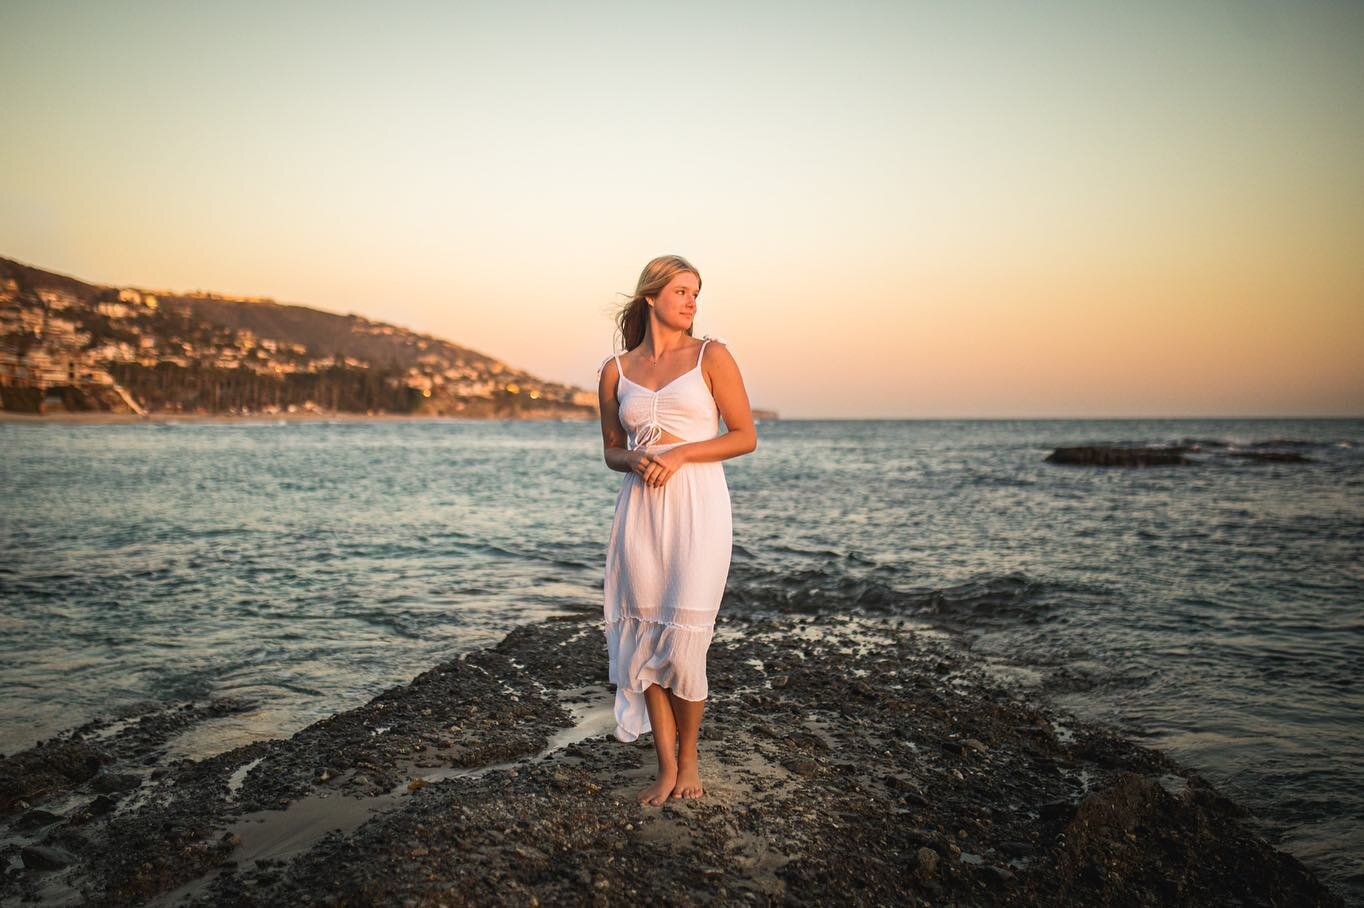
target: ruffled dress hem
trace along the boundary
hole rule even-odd
[[[694,702],[708,699],[708,685],[705,670],[705,657],[714,633],[713,625],[690,625],[631,616],[626,616],[607,621],[605,627],[609,658],[608,680],[617,687],[613,711],[617,726],[613,737],[627,743],[652,730],[644,692],[652,683],[668,689],[678,698]],[[681,667],[695,667],[684,672]]]

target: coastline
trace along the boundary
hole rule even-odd
[[[1255,831],[1253,818],[1198,775],[1165,756],[1038,703],[940,632],[900,620],[841,614],[722,614],[709,658],[711,690],[699,745],[705,797],[646,808],[632,796],[653,778],[652,735],[628,745],[616,741],[599,615],[582,614],[521,625],[496,644],[440,664],[362,705],[316,722],[285,740],[259,741],[215,756],[160,765],[155,755],[185,729],[248,706],[231,700],[165,707],[142,716],[93,722],[0,760],[0,837],[9,866],[0,896],[52,902],[78,897],[99,903],[260,904],[351,898],[382,904],[465,904],[632,900],[827,901],[857,896],[877,903],[1065,904],[1107,903],[1119,891],[1126,902],[1345,904],[1294,857],[1274,849]]]
[[[52,414],[34,414],[0,411],[0,423],[88,425],[154,423],[201,423],[347,421],[420,421],[425,420],[486,422],[520,417],[481,417],[386,413],[368,414],[348,411],[263,414],[244,415],[155,413],[145,415],[99,411]],[[564,416],[558,418],[567,421],[584,421]],[[526,418],[545,419],[544,415]]]

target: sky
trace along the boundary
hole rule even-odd
[[[595,369],[615,345],[613,314],[654,255],[683,254],[703,278],[695,334],[723,337],[740,366],[752,405],[791,418],[1364,416],[1364,3],[1165,0],[1146,2],[688,2],[306,3],[6,0],[0,6],[0,255],[95,283],[258,296],[378,319],[446,338],[548,379],[595,389]]]

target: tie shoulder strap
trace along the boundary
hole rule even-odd
[[[716,336],[704,335],[704,339],[698,355],[697,366],[700,367],[706,345],[712,341],[718,342],[722,344],[728,344],[723,338]]]
[[[704,356],[704,352],[707,345],[712,339],[709,335],[705,335],[701,346],[699,350],[695,368],[700,368]]]

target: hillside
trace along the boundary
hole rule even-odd
[[[6,410],[40,413],[92,410],[122,412],[245,415],[311,411],[511,418],[596,418],[594,392],[543,380],[482,353],[387,323],[267,299],[92,284],[0,257],[0,402]]]

